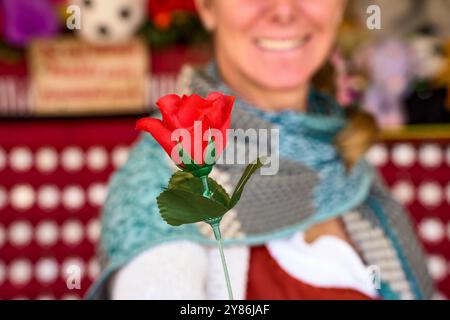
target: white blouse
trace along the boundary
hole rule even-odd
[[[372,298],[377,297],[377,292],[375,288],[371,271],[366,267],[361,259],[350,244],[336,237],[324,235],[320,237],[314,242],[309,244],[304,241],[304,235],[301,233],[288,238],[272,241],[267,244],[268,251],[281,268],[293,277],[305,283],[318,287],[326,288],[351,289],[361,292]]]
[[[139,255],[119,270],[114,276],[110,284],[110,294],[112,299],[227,299],[227,292],[220,259],[217,248],[204,246],[188,241],[177,241],[152,248]],[[317,287],[354,289],[374,298],[378,296],[369,272],[361,259],[351,246],[344,241],[332,236],[322,236],[311,244],[305,242],[302,233],[288,238],[271,241],[267,245],[270,254],[280,266],[293,277],[303,282]],[[245,299],[250,255],[249,247],[241,246],[225,248],[225,253],[235,298],[239,300]]]

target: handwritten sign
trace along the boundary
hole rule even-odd
[[[40,40],[32,44],[30,51],[32,99],[36,115],[54,115],[111,114],[143,112],[146,102],[145,95],[149,72],[149,60],[146,46],[138,40],[133,40],[126,44],[111,46],[94,46],[76,39],[67,38],[56,40]]]

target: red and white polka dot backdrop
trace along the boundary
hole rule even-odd
[[[138,135],[133,129],[136,119],[125,119],[4,122],[0,126],[0,299],[80,299],[100,271],[95,255],[95,247],[100,235],[99,209],[107,194],[107,182],[112,172],[126,161],[129,148]],[[438,286],[440,297],[450,298],[450,138],[441,140],[385,141],[372,148],[367,158],[380,169],[396,198],[409,209],[428,254],[428,264],[430,271]],[[67,280],[74,265],[81,273],[80,288],[68,289]]]
[[[99,273],[99,266],[95,256],[95,250],[100,234],[99,209],[104,201],[107,191],[107,182],[112,172],[119,167],[127,160],[129,148],[137,136],[134,126],[136,119],[106,120],[44,121],[10,121],[1,123],[0,128],[0,299],[80,299]],[[80,288],[69,289],[67,283],[74,266],[78,267],[81,275]]]
[[[417,228],[418,233],[428,254],[428,266],[431,274],[437,285],[439,297],[450,299],[450,137],[443,139],[388,140],[373,147],[368,155],[368,160],[379,168],[397,200],[401,202],[410,212]]]

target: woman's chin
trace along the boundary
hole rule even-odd
[[[272,73],[269,75],[261,76],[258,80],[263,86],[269,89],[276,90],[290,90],[302,87],[310,81],[308,81],[309,77],[307,76],[303,76],[299,73],[292,74],[288,73],[281,72],[277,73]]]

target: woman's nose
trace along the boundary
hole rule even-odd
[[[271,18],[273,22],[280,24],[287,24],[292,23],[295,19],[295,1],[297,0],[272,0],[273,4],[271,10]]]

